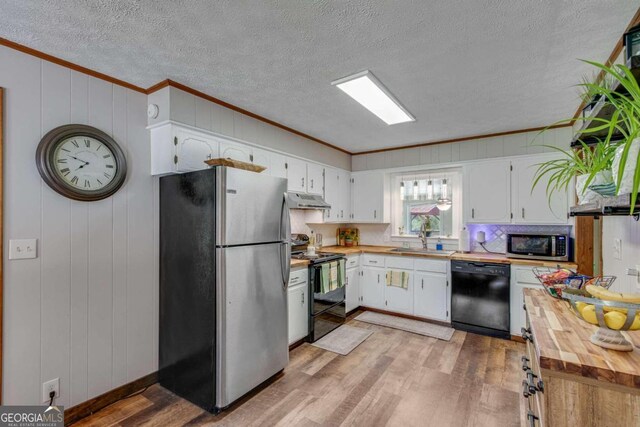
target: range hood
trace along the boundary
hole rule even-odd
[[[324,200],[322,196],[313,194],[300,193],[292,192],[288,192],[288,204],[289,208],[294,209],[319,209],[326,210],[331,209],[331,205],[330,205]]]

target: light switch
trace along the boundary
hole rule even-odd
[[[621,239],[616,239],[614,240],[613,249],[613,255],[614,259],[621,260],[622,260],[622,243]]]
[[[32,259],[37,257],[37,239],[13,239],[9,241],[9,260],[26,259]]]

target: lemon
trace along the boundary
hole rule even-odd
[[[627,314],[627,309],[619,308],[615,307],[603,306],[603,311],[606,312],[610,312],[614,311],[622,313],[625,315]]]
[[[607,327],[611,329],[618,330],[622,328],[626,320],[626,315],[623,314],[617,311],[611,311],[604,314],[605,324],[606,322]]]
[[[595,306],[591,304],[587,304],[582,310],[581,313],[584,320],[592,324],[597,325],[598,323],[595,310]]]
[[[588,304],[584,302],[579,301],[575,303],[576,308],[579,313],[582,314],[582,309],[583,311],[584,307],[588,305]]]
[[[636,330],[640,329],[640,314],[636,314],[635,318],[630,328],[630,330]]]

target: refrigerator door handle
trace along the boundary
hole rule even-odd
[[[283,284],[285,291],[288,287],[288,283],[290,278],[290,272],[291,268],[290,264],[291,254],[291,247],[289,241],[291,232],[290,215],[287,203],[287,195],[285,192],[284,194],[281,215],[281,236],[283,241],[280,247],[281,263],[281,268]]]

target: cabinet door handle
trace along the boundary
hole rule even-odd
[[[471,214],[472,218],[475,218],[475,210],[476,209],[472,208],[472,213],[471,211],[472,215]]]
[[[374,219],[377,218],[377,210],[374,210]]]
[[[378,274],[377,278],[377,282],[380,283],[380,274]]]
[[[314,186],[314,180],[312,179],[310,180],[311,188],[315,187]]]
[[[343,210],[339,211],[342,212],[340,214],[340,218],[343,218]]]
[[[302,299],[301,303],[304,304],[305,300],[304,296],[304,292],[302,292],[301,295]]]
[[[424,279],[421,279],[421,288],[424,289]]]
[[[524,220],[525,216],[525,209],[523,206],[522,211],[522,217]]]
[[[301,180],[302,182],[301,186],[304,187],[305,183],[304,185],[305,178],[303,176]]]
[[[250,156],[250,161],[253,162],[254,161],[254,157],[253,154],[250,154],[249,158]]]

